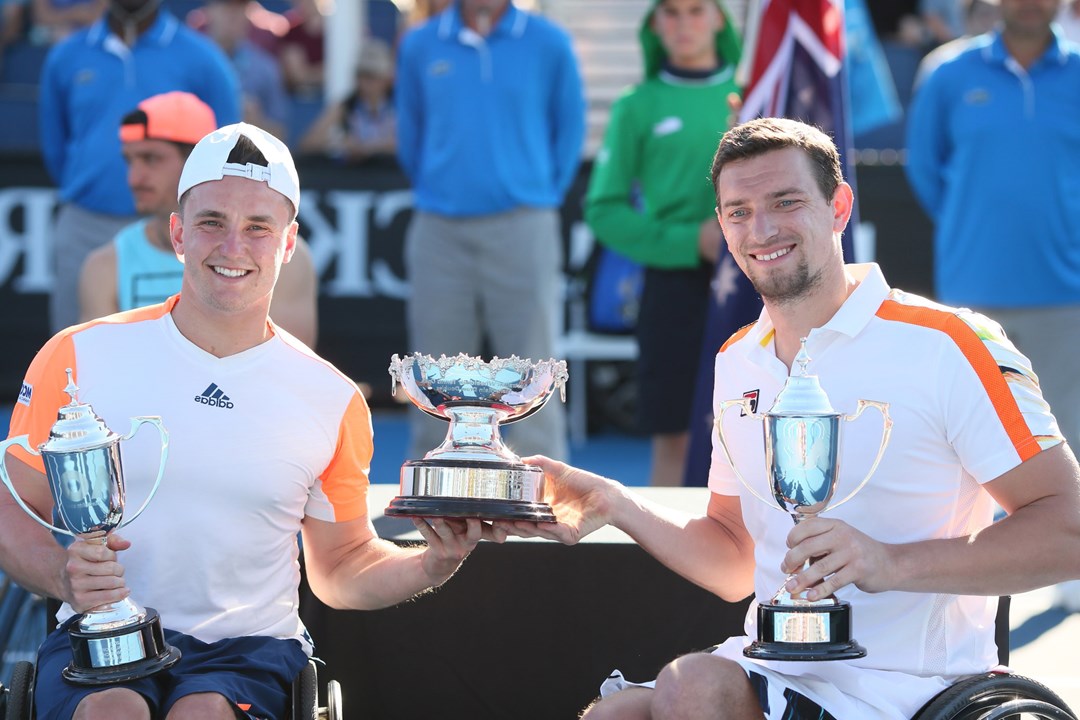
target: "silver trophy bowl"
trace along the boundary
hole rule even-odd
[[[540,410],[557,388],[565,401],[565,383],[568,377],[565,362],[556,360],[534,361],[514,356],[487,361],[463,354],[437,358],[415,353],[404,358],[393,355],[389,369],[395,394],[399,385],[419,410],[449,423],[446,440],[419,460],[406,462],[401,469],[401,493],[386,510],[387,515],[445,517],[476,517],[486,519],[517,519],[552,522],[556,519],[544,499],[543,471],[523,463],[502,441],[498,426],[521,420]]]
[[[795,360],[801,371],[790,376],[768,413],[755,413],[750,397],[720,402],[716,424],[722,452],[742,484],[757,498],[772,507],[790,514],[795,523],[837,507],[848,501],[867,483],[879,464],[889,440],[892,426],[887,403],[859,399],[855,414],[844,415],[835,411],[816,377],[808,374],[806,368],[810,360],[806,352],[805,340]],[[851,659],[865,656],[866,650],[851,637],[851,606],[831,595],[812,601],[801,592],[793,596],[783,585],[771,599],[758,605],[758,639],[745,649],[744,655],[760,659],[802,661]],[[883,418],[883,431],[877,457],[864,479],[843,499],[833,502],[840,475],[841,421],[855,421],[869,406],[879,410]],[[728,408],[741,407],[745,417],[764,422],[764,447],[766,471],[772,499],[768,499],[743,477],[733,461],[724,431],[723,418]]]
[[[129,433],[121,437],[108,429],[90,406],[79,402],[69,368],[66,390],[72,401],[60,408],[48,441],[33,449],[26,434],[0,443],[0,478],[21,508],[33,519],[51,531],[89,542],[106,543],[109,534],[131,522],[141,514],[158,490],[163,475],[168,452],[168,435],[157,416],[133,417]],[[129,597],[120,601],[99,606],[83,613],[68,630],[74,659],[63,672],[65,678],[77,684],[102,685],[139,678],[167,668],[179,660],[180,652],[165,642],[158,614],[153,608],[144,608]],[[121,442],[131,438],[144,423],[156,426],[161,438],[161,458],[156,480],[144,503],[125,520],[125,487],[120,454]],[[42,458],[56,513],[63,526],[55,526],[42,519],[18,494],[7,472],[5,463],[8,448],[16,445]]]

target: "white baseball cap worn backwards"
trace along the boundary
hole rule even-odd
[[[241,122],[220,128],[203,137],[195,146],[183,168],[178,187],[178,200],[191,188],[202,183],[219,180],[226,176],[244,177],[263,182],[292,202],[294,210],[298,210],[300,198],[298,174],[289,150],[280,140],[254,125]],[[229,163],[228,159],[241,135],[245,136],[255,145],[267,160],[267,165]]]

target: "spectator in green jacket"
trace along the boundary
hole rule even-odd
[[[652,437],[651,485],[681,485],[689,436],[688,427],[708,305],[713,269],[723,245],[706,159],[729,124],[731,97],[739,92],[734,77],[740,49],[735,29],[719,0],[655,0],[644,19],[640,33],[646,79],[626,91],[614,104],[603,145],[595,161],[586,200],[585,219],[600,243],[644,265],[645,277],[637,325],[638,346],[638,419],[640,429]]]

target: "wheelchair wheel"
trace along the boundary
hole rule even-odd
[[[32,720],[33,694],[35,668],[32,663],[24,661],[16,664],[12,673],[11,685],[6,691],[6,707],[4,713],[1,717],[5,720]]]
[[[912,720],[1006,720],[1017,720],[1024,712],[1026,717],[1039,718],[1043,720],[1077,720],[1063,700],[1047,687],[1036,681],[1019,675],[995,673],[988,673],[961,680],[928,702]]]
[[[341,687],[339,682],[335,680],[330,680],[327,684],[327,704],[326,708],[319,708],[318,715],[318,720],[342,720],[343,714],[341,692]]]
[[[299,676],[294,680],[292,700],[292,720],[318,720],[317,670],[314,661],[309,660],[308,664],[304,667]]]

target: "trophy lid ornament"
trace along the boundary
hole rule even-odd
[[[768,414],[790,416],[825,416],[838,414],[833,408],[816,375],[810,375],[806,369],[811,359],[806,350],[806,338],[802,338],[800,348],[795,358],[794,364],[799,366],[798,375],[790,374]]]
[[[110,430],[89,404],[80,403],[77,397],[79,389],[73,380],[73,372],[71,368],[66,368],[67,384],[64,390],[70,397],[70,402],[59,408],[57,421],[51,428],[48,440],[38,450],[53,453],[68,453],[92,450],[114,444],[122,437]]]

